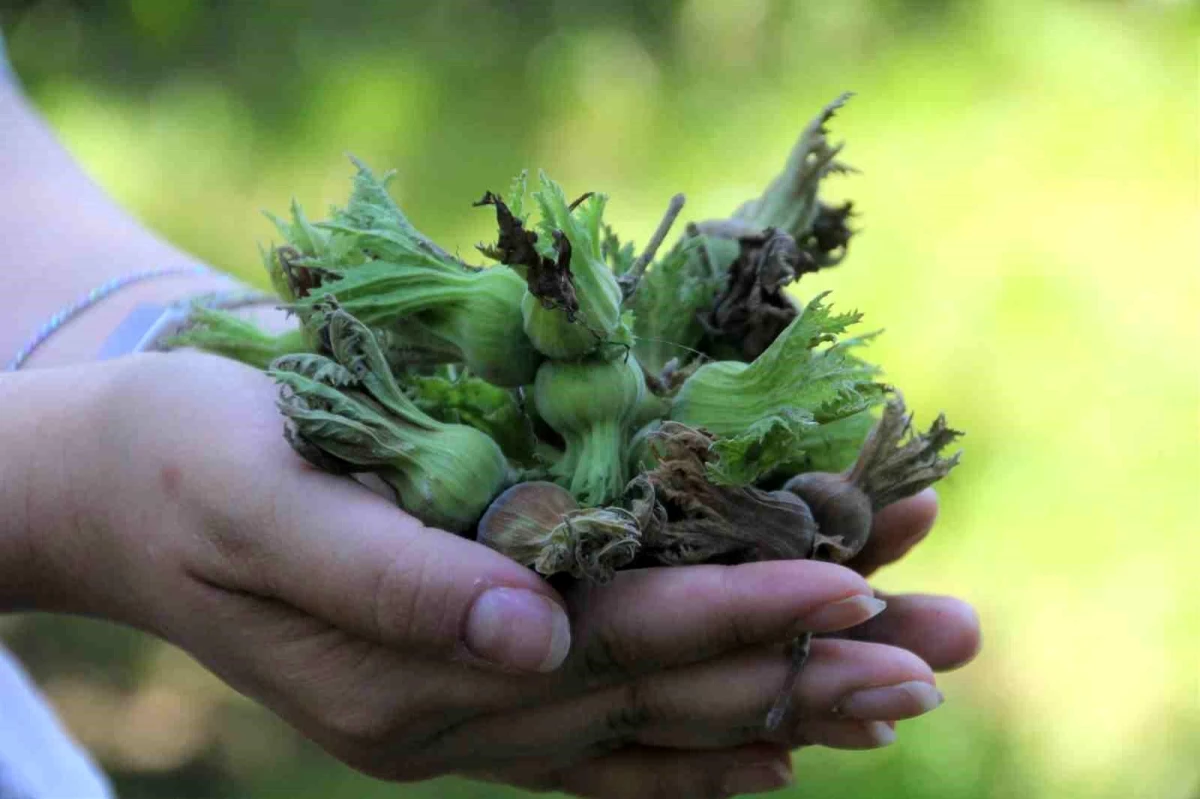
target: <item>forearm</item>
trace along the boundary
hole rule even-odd
[[[109,279],[145,269],[172,269],[199,265],[197,260],[149,232],[94,184],[60,144],[13,83],[0,80],[0,125],[5,143],[0,149],[0,222],[3,226],[0,248],[0,264],[6,278],[9,299],[5,313],[0,315],[0,363],[7,361],[50,316]],[[99,302],[55,333],[27,362],[28,368],[93,361],[102,343],[136,305],[148,302],[162,304],[193,295],[231,286],[230,280],[215,274],[211,276],[181,275],[153,278],[123,288]]]

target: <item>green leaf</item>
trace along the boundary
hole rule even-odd
[[[350,198],[345,208],[333,210],[331,219],[322,226],[328,231],[340,234],[333,237],[339,248],[339,252],[345,259],[362,248],[376,257],[397,259],[421,253],[443,264],[457,264],[460,268],[464,265],[415,228],[389,193],[388,186],[395,174],[392,170],[378,178],[363,161],[351,156],[351,160],[357,169]]]
[[[515,177],[505,198],[505,202],[509,210],[514,217],[522,222],[526,222],[526,214],[524,206],[527,189],[528,172],[524,169],[520,174]]]
[[[740,435],[717,438],[711,448],[720,459],[707,465],[708,476],[718,485],[752,485],[761,475],[771,472],[777,465],[791,460],[800,449],[800,442],[805,432],[818,425],[810,416],[797,412],[786,415],[775,415],[761,419]]]
[[[876,422],[873,407],[840,419],[796,428],[791,433],[790,452],[763,475],[789,476],[806,472],[816,471],[837,473],[845,471],[854,463],[866,439]]]
[[[853,465],[863,444],[876,422],[873,407],[839,419],[825,422],[801,434],[797,442],[795,457],[790,463],[780,467],[779,471],[791,474],[814,471],[841,472]]]
[[[543,172],[539,172],[540,190],[533,193],[541,217],[537,225],[539,233],[538,248],[546,248],[543,254],[553,259],[554,230],[562,231],[571,242],[573,257],[577,253],[592,260],[601,260],[601,229],[603,213],[607,204],[607,195],[593,194],[572,211],[561,186]]]
[[[386,357],[374,334],[367,326],[345,311],[337,309],[329,313],[327,320],[330,347],[337,362],[355,376],[372,397],[392,413],[414,426],[431,430],[439,427],[438,423],[420,410],[402,391],[396,381]]]
[[[306,255],[318,255],[323,253],[328,240],[329,234],[319,229],[307,218],[297,200],[293,199],[290,206],[291,220],[284,219],[269,212],[264,212],[267,217],[274,225],[278,231],[290,245]]]
[[[601,247],[603,257],[615,275],[623,275],[630,269],[635,258],[634,246],[630,241],[622,245],[614,230],[607,223],[603,227]]]
[[[834,314],[821,295],[812,300],[767,350],[752,363],[716,362],[701,366],[679,389],[669,417],[692,427],[703,428],[717,438],[714,448],[722,457],[711,469],[715,478],[730,484],[745,485],[804,460],[825,464],[842,463],[848,451],[856,450],[867,433],[868,411],[882,402],[886,387],[876,381],[878,370],[849,352],[872,337],[842,338],[846,330],[861,319],[858,313]]]
[[[601,246],[603,231],[603,216],[609,198],[606,194],[593,193],[574,210],[573,215],[578,221],[579,226],[586,236],[593,258],[602,259],[603,255]]]
[[[288,244],[302,255],[298,263],[308,266],[330,268],[351,266],[364,262],[364,257],[352,240],[339,236],[308,219],[297,201],[293,200],[291,206],[291,220],[284,219],[268,212],[264,212],[268,219],[272,222]],[[278,289],[281,282],[286,286],[286,279],[278,262],[277,250],[273,248],[266,263],[272,282]],[[292,297],[290,289],[286,292],[280,290],[281,296]]]
[[[311,349],[302,330],[298,329],[277,335],[268,333],[249,321],[242,319],[231,312],[197,306],[190,311],[188,327],[165,343],[170,348],[191,347],[233,359],[258,369],[265,369],[273,359],[289,353],[306,351]]]
[[[590,195],[573,211],[567,201],[561,187],[543,173],[538,173],[542,188],[532,194],[540,210],[536,249],[546,259],[557,263],[556,233],[561,232],[570,244],[569,273],[565,274],[569,291],[535,294],[543,303],[524,305],[525,329],[537,350],[552,358],[577,358],[593,351],[602,344],[627,337],[628,331],[621,330],[622,290],[602,256],[600,240],[603,213],[607,200],[603,195]],[[564,311],[568,300],[577,307],[569,316]]]
[[[843,146],[830,144],[826,125],[834,115],[850,98],[851,93],[844,93],[826,106],[805,128],[790,154],[784,169],[769,185],[761,196],[742,205],[734,214],[734,218],[742,219],[761,227],[773,227],[789,233],[799,242],[809,234],[819,209],[817,196],[820,183],[827,175],[852,171],[850,167],[836,160]]]
[[[277,405],[302,438],[342,461],[362,466],[388,465],[405,456],[410,448],[396,435],[393,427],[386,418],[359,399],[338,389],[300,373],[281,368],[269,370],[269,374],[286,389],[280,396]]]
[[[393,169],[378,178],[362,160],[349,156],[357,171],[352,182],[353,188],[347,206],[334,214],[334,220],[353,228],[384,230],[394,232],[407,239],[412,239],[420,235],[388,192],[388,185],[396,175]]]
[[[285,273],[277,255],[276,247],[264,247],[260,244],[258,248],[263,265],[272,287],[279,298],[287,302],[292,302],[296,300],[296,295],[288,281]]]
[[[320,383],[336,388],[358,385],[359,381],[350,371],[335,361],[323,355],[312,353],[302,353],[285,355],[275,359],[269,367],[273,372],[286,371],[298,374]]]
[[[320,223],[319,227],[337,235],[336,246],[329,249],[339,253],[346,252],[339,262],[327,265],[335,271],[348,271],[381,261],[403,265],[420,265],[451,273],[461,273],[465,271],[462,264],[447,256],[440,255],[425,242],[396,230],[381,227],[365,228],[351,226],[338,222]],[[373,260],[357,266],[363,259],[346,256],[360,252],[368,253]]]
[[[538,462],[535,452],[537,444],[531,421],[522,408],[513,391],[503,389],[473,375],[463,375],[455,379],[439,376],[412,375],[405,382],[405,387],[417,406],[433,418],[445,423],[464,424],[486,433],[497,442],[507,457],[519,465],[532,466]]]

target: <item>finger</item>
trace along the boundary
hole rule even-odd
[[[938,506],[936,493],[931,487],[915,495],[894,503],[880,510],[874,517],[871,532],[866,545],[860,553],[847,564],[862,575],[867,576],[882,567],[900,559],[929,533],[936,519]]]
[[[916,717],[936,708],[942,702],[930,668],[909,652],[896,648],[855,642],[816,640],[792,695],[792,707],[779,732],[769,734],[764,727],[765,716],[775,700],[787,668],[787,659],[773,653],[744,653],[721,663],[692,668],[687,676],[664,686],[617,719],[628,723],[634,740],[643,744],[683,748],[727,746],[759,740],[771,740],[791,746],[810,745],[857,749],[888,745],[894,736],[881,740],[878,730],[862,723],[894,721]],[[743,676],[741,680],[729,679],[735,673]]]
[[[814,641],[810,657],[793,691],[793,713],[782,732],[773,737],[765,731],[765,718],[783,681],[789,664],[778,647],[745,651],[713,661],[646,676],[627,684],[605,688],[577,698],[468,722],[446,733],[427,754],[451,762],[463,759],[495,768],[515,759],[541,757],[551,751],[570,762],[583,753],[620,744],[719,749],[753,742],[838,744],[838,740],[822,740],[828,722],[895,720],[926,712],[938,703],[932,670],[907,650],[864,642],[822,639]],[[881,688],[895,688],[891,695],[881,695]],[[866,700],[855,699],[867,691]]]
[[[792,744],[799,746],[810,746],[817,745],[840,750],[865,750],[881,748],[889,746],[897,740],[896,723],[892,721],[815,720],[807,723],[803,730],[794,734]]]
[[[576,796],[598,799],[661,799],[687,797],[722,799],[729,797],[778,790],[794,782],[791,764],[787,750],[777,746],[760,744],[713,752],[685,752],[637,746],[630,747],[552,772],[528,774],[520,772],[491,775],[489,779],[537,791],[562,791]]]
[[[548,671],[559,667],[569,649],[570,629],[562,598],[532,572],[492,550],[449,533],[425,527],[391,503],[352,481],[314,471],[283,446],[262,468],[264,484],[227,486],[231,504],[240,508],[236,516],[206,529],[210,544],[197,569],[204,580],[227,588],[279,599],[358,636],[404,652],[488,662],[517,671]]]
[[[861,625],[846,631],[840,635],[854,640],[869,641],[904,648],[914,653],[937,671],[952,670],[970,662],[979,652],[981,645],[980,619],[973,607],[957,598],[916,594],[887,595],[888,606],[885,612]]]
[[[749,646],[786,640],[804,631],[829,632],[860,624],[884,608],[863,578],[843,566],[813,561],[777,561],[729,566],[696,566],[646,569],[619,573],[612,583],[598,587],[581,585],[567,595],[575,620],[575,648],[565,672],[591,683],[624,681],[646,672],[704,660],[722,653]]]
[[[890,746],[897,739],[894,721],[839,719],[824,718],[807,720],[803,724],[783,733],[766,733],[761,724],[724,731],[720,736],[712,736],[702,741],[693,730],[664,728],[653,732],[654,746],[685,750],[710,750],[716,747],[732,746],[749,741],[779,742],[791,748],[814,746],[842,750],[865,750]]]

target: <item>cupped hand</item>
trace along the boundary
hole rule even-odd
[[[829,625],[844,628],[816,638],[793,695],[792,725],[777,735],[766,735],[762,721],[787,668],[777,635],[750,635],[722,625],[736,624],[736,617],[702,601],[688,617],[697,634],[706,626],[720,643],[693,653],[713,660],[642,680],[641,698],[622,711],[633,728],[625,737],[635,743],[603,758],[548,772],[503,772],[504,780],[535,788],[566,790],[584,796],[704,796],[695,786],[706,776],[706,747],[775,743],[789,749],[813,744],[848,749],[882,747],[895,739],[895,722],[927,713],[943,701],[930,672],[956,669],[976,657],[981,642],[979,618],[971,606],[958,598],[920,594],[887,595],[874,591],[888,606],[880,613],[858,609],[869,602],[863,594],[824,607],[824,614],[871,615],[865,622]],[[771,564],[621,572],[608,587],[576,589],[606,603],[631,603],[632,609],[680,600],[671,590],[656,596],[656,587],[667,587],[667,578],[698,587],[712,579],[728,586],[708,585],[696,591],[711,600],[725,592],[726,608],[733,613],[763,611],[791,590],[783,581],[804,579],[836,566],[812,562],[782,562]],[[930,489],[883,509],[874,519],[868,545],[849,566],[864,578],[905,556],[930,533],[937,515],[937,493]],[[610,652],[598,654],[604,664],[622,663],[635,674],[639,666]],[[752,787],[755,775],[768,785],[773,770],[761,766],[745,774]],[[735,583],[749,587],[750,596],[731,598],[726,588]],[[792,629],[821,632],[824,625],[805,620]],[[547,711],[538,708],[525,718],[542,717]],[[744,646],[727,646],[740,638]],[[644,630],[663,631],[648,624]]]
[[[787,750],[804,743],[857,748],[887,744],[895,721],[929,710],[939,702],[932,671],[968,660],[977,644],[977,622],[968,607],[948,598],[894,597],[886,614],[861,574],[832,564],[801,561],[629,571],[604,587],[577,586],[561,596],[536,575],[488,548],[423,525],[362,485],[314,470],[285,443],[271,379],[233,362],[192,353],[140,356],[90,370],[106,386],[93,408],[89,435],[71,446],[73,536],[58,537],[42,558],[48,591],[60,609],[103,615],[147,629],[184,648],[238,690],[258,700],[347,764],[383,779],[414,780],[454,773],[589,796],[723,796],[781,786],[791,777]],[[881,512],[872,544],[859,561],[863,573],[902,554],[931,525],[935,503],[926,495]],[[818,638],[795,690],[793,721],[777,734],[766,734],[762,722],[787,669],[780,645],[800,631],[850,634]]]

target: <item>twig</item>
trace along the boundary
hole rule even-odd
[[[623,298],[627,299],[633,295],[643,274],[659,248],[682,209],[685,202],[684,194],[676,194],[671,200],[664,216],[643,252],[631,265],[629,270],[619,278],[622,289]]]
[[[568,211],[573,211],[585,201],[594,195],[594,192],[589,191],[582,195],[571,203],[568,207]]]
[[[790,664],[783,685],[772,707],[768,713],[765,726],[767,731],[773,732],[778,729],[789,709],[794,688],[799,675],[809,655],[812,633],[805,633],[793,639],[789,644]]]

